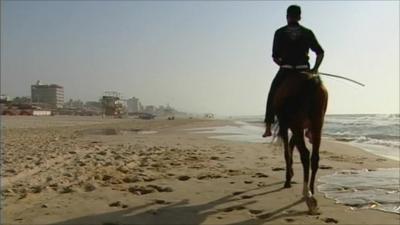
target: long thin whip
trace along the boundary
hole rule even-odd
[[[318,75],[322,75],[332,77],[343,79],[354,83],[364,87],[365,86],[364,84],[359,82],[346,77],[332,74],[326,73],[318,72]],[[311,73],[305,72],[303,73],[309,74]]]

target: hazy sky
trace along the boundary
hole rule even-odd
[[[274,31],[285,24],[286,7],[294,2],[302,7],[302,24],[313,30],[325,51],[325,59],[319,71],[346,76],[366,84],[365,89],[341,80],[323,77],[330,95],[328,113],[399,113],[399,1],[328,1],[299,2],[281,1],[224,1],[220,2],[206,1],[202,2],[160,1],[143,2],[137,1],[7,1],[3,1],[1,17],[1,92],[11,96],[30,95],[30,85],[39,80],[64,86],[66,98],[80,98],[84,100],[98,100],[106,89],[119,91],[127,98],[136,96],[145,104],[163,105],[168,103],[180,110],[191,112],[211,112],[224,115],[264,115],[266,98],[270,84],[278,68],[273,64],[271,56],[272,42]],[[312,65],[315,56],[310,52]]]

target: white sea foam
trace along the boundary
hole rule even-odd
[[[399,179],[400,175],[400,168],[392,168],[388,169],[379,169],[371,171],[366,169],[362,170],[344,170],[331,175],[324,176],[319,178],[320,185],[318,186],[318,190],[324,193],[327,198],[335,199],[337,203],[345,204],[355,209],[376,209],[400,214],[400,183]]]

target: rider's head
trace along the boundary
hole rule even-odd
[[[295,5],[292,5],[287,8],[287,21],[288,23],[292,23],[300,21],[301,17],[301,8],[299,6]]]

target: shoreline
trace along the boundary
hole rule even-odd
[[[305,204],[297,201],[301,198],[302,181],[302,171],[298,152],[294,154],[295,183],[291,189],[282,189],[284,174],[284,160],[281,146],[266,144],[233,142],[207,138],[208,134],[193,134],[183,129],[228,125],[232,121],[199,119],[178,119],[171,121],[159,119],[149,121],[139,120],[114,119],[104,122],[94,120],[89,124],[86,118],[73,118],[75,124],[67,127],[53,126],[51,124],[63,124],[62,118],[55,117],[49,122],[40,122],[40,128],[10,128],[13,121],[8,119],[9,126],[1,131],[5,147],[2,180],[8,179],[8,188],[2,190],[2,222],[6,224],[102,224],[106,223],[123,224],[269,224],[322,224],[337,221],[338,224],[398,224],[400,215],[373,210],[353,210],[324,197],[323,193],[317,192],[321,215],[308,216]],[[321,146],[321,164],[325,168],[318,171],[317,178],[345,169],[369,169],[398,167],[399,162],[380,157],[344,143],[324,140]],[[18,124],[28,125],[31,118],[15,118]],[[157,131],[157,133],[142,133],[138,131]],[[24,178],[11,180],[18,175]]]

